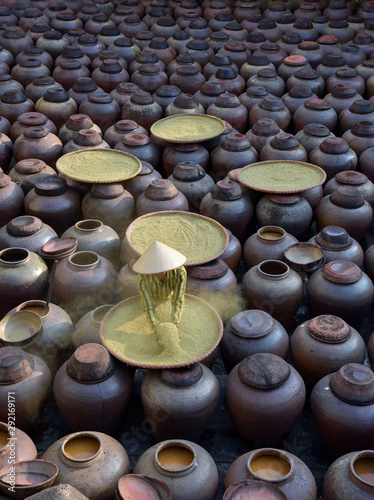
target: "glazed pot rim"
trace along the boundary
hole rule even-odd
[[[359,450],[361,451],[357,451],[349,461],[349,473],[357,480],[361,483],[363,483],[371,488],[374,488],[374,487],[373,483],[368,482],[363,479],[355,470],[354,465],[358,460],[365,458],[372,458],[374,462],[374,451],[372,450]]]
[[[32,311],[26,310],[22,310],[13,312],[5,316],[0,322],[0,338],[2,346],[9,346],[18,347],[29,346],[35,343],[35,342],[40,336],[42,334],[43,328],[42,318],[36,313]],[[29,337],[23,337],[19,339],[12,340],[6,336],[6,331],[7,325],[11,323],[16,317],[21,318],[24,317],[24,324],[25,330],[28,326],[29,333]],[[36,328],[31,328],[31,320],[36,322]]]
[[[196,451],[195,450],[188,441],[179,439],[172,439],[164,441],[158,445],[155,451],[154,458],[154,464],[158,472],[164,475],[173,477],[177,477],[186,475],[192,472],[196,468],[198,464]],[[170,469],[162,465],[158,459],[158,455],[161,450],[169,447],[178,447],[185,448],[193,454],[193,458],[190,464],[183,468],[179,469]]]
[[[103,453],[104,449],[104,444],[100,436],[96,433],[92,431],[83,431],[70,434],[64,439],[62,443],[59,451],[63,461],[72,462],[77,465],[85,466],[88,462],[96,461]],[[69,456],[65,450],[65,446],[71,441],[75,439],[83,439],[87,437],[98,441],[99,445],[99,449],[91,457],[87,458],[76,458]]]
[[[80,221],[79,221],[75,224],[75,228],[79,231],[83,232],[88,233],[95,231],[99,231],[103,229],[104,225],[101,220],[95,219],[84,219]],[[84,226],[88,226],[89,227],[84,227]]]
[[[114,307],[114,304],[103,304],[91,311],[91,321],[95,324],[99,326],[100,326],[104,317],[111,308]],[[105,312],[100,321],[98,321],[97,317],[100,313],[101,316],[103,310],[105,310]]]
[[[40,306],[44,308],[44,312],[45,310],[46,301],[45,300],[37,299],[31,299],[26,301],[25,301],[18,305],[16,308],[15,312],[27,311],[27,307],[34,305]],[[45,311],[43,315],[41,315],[37,313],[41,318],[43,320],[47,319],[52,313],[51,306],[51,304],[49,304],[46,313]]]
[[[257,268],[257,272],[262,275],[266,277],[274,278],[276,279],[277,278],[281,279],[285,277],[289,274],[291,269],[290,268],[285,262],[279,260],[273,259],[267,259],[258,264]],[[278,274],[273,274],[265,271],[261,268],[268,266],[270,262],[271,264],[272,265],[277,266],[284,269],[284,271]]]
[[[262,240],[268,242],[279,242],[284,240],[286,236],[286,231],[282,228],[280,226],[276,226],[268,225],[269,226],[264,226],[258,229],[257,234],[258,237]],[[279,238],[269,239],[265,238],[262,234],[268,232],[273,232],[278,233],[280,234]]]
[[[78,267],[82,269],[86,269],[95,266],[100,263],[101,259],[100,255],[97,253],[93,251],[87,251],[86,250],[82,251],[75,252],[70,256],[68,258],[68,262],[73,266]],[[95,257],[95,260],[86,264],[81,264],[73,261],[77,258],[78,255],[78,259],[84,254],[85,254],[91,256],[91,258]]]
[[[289,480],[295,473],[295,469],[294,464],[290,457],[281,450],[274,448],[263,448],[256,450],[252,451],[247,460],[246,465],[246,469],[247,475],[253,476],[257,480],[264,481],[265,479],[252,470],[251,465],[250,465],[253,460],[261,456],[272,456],[283,459],[285,461],[290,465],[290,469],[288,473],[281,478],[277,479],[266,479],[269,483],[277,485]]]
[[[21,264],[25,262],[30,258],[31,254],[31,253],[28,249],[21,247],[9,247],[0,251],[0,263],[2,263],[8,265],[16,265]],[[3,256],[8,253],[12,253],[10,252],[16,253],[25,254],[25,257],[19,260],[15,261],[4,260]]]

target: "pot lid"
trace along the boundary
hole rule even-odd
[[[312,337],[323,342],[331,344],[335,344],[344,342],[350,338],[352,332],[350,326],[342,319],[336,316],[325,314],[316,317],[309,321],[307,327],[308,331]]]
[[[335,175],[336,180],[341,183],[343,184],[354,185],[360,185],[364,184],[368,181],[368,177],[364,174],[360,172],[352,171],[348,170],[346,171],[342,171]]]
[[[331,94],[335,97],[343,98],[350,97],[351,97],[357,94],[357,91],[355,87],[354,88],[351,84],[345,83],[341,83],[343,84],[338,84],[333,87],[331,91]]]
[[[159,96],[162,97],[177,97],[181,92],[181,91],[177,86],[171,85],[163,85],[157,89],[155,93]]]
[[[93,127],[93,123],[89,116],[84,114],[74,114],[76,115],[71,115],[66,123],[66,127],[71,130],[75,131],[79,131],[85,129],[89,129]]]
[[[141,133],[133,132],[135,133],[130,133],[126,134],[122,139],[123,144],[131,146],[139,146],[139,147],[148,145],[151,141],[148,135]]]
[[[322,64],[326,66],[333,67],[344,66],[345,64],[343,57],[338,54],[329,54],[324,57]]]
[[[316,110],[320,110],[322,111],[331,109],[331,106],[326,100],[317,98],[313,98],[308,100],[304,103],[304,106],[310,109]]]
[[[319,77],[319,75],[317,71],[313,69],[301,69],[294,73],[294,76],[300,79],[307,80],[311,80],[318,79]]]
[[[267,194],[268,199],[269,199],[275,203],[277,203],[283,205],[289,205],[297,203],[301,200],[302,196],[297,193],[294,193],[290,194]]]
[[[270,61],[267,55],[263,54],[251,54],[253,55],[249,56],[247,61],[249,65],[258,66],[265,66],[270,64]]]
[[[346,79],[344,78],[351,79],[349,78],[354,78],[358,75],[357,71],[353,68],[343,68],[345,69],[340,69],[336,71],[335,75],[339,78]]]
[[[337,283],[341,283],[346,284],[357,282],[362,276],[362,272],[360,268],[355,264],[353,262],[341,260],[336,260],[328,263],[323,267],[322,272],[323,276],[330,281]]]
[[[177,67],[176,72],[179,75],[184,75],[189,76],[194,75],[198,73],[198,69],[194,66],[190,65],[182,65]]]
[[[138,123],[132,120],[120,120],[114,124],[114,128],[118,131],[123,132],[130,132],[136,130],[138,127]]]
[[[339,155],[346,154],[350,149],[348,144],[345,140],[340,137],[328,137],[321,143],[319,147],[321,151],[327,154],[334,155]]]
[[[271,95],[267,95],[259,104],[259,107],[265,110],[270,111],[279,111],[283,110],[285,106],[280,98]]]
[[[206,81],[201,88],[201,93],[202,93],[209,96],[218,96],[225,92],[225,91],[221,85],[221,83],[217,81],[212,80],[210,81]]]
[[[313,93],[311,89],[306,85],[296,85],[290,89],[289,94],[290,97],[298,99],[307,99],[312,97]]]
[[[62,194],[67,191],[68,187],[66,180],[62,178],[55,176],[46,176],[37,180],[35,183],[35,190],[36,194],[43,196],[57,196]]]
[[[241,312],[237,314],[230,320],[229,327],[234,334],[240,337],[249,339],[262,337],[270,333],[275,328],[275,320],[267,313],[263,311],[254,309]]]
[[[100,71],[104,73],[111,74],[116,74],[120,73],[124,71],[122,65],[116,59],[112,58],[107,58],[101,63],[100,67]]]
[[[75,92],[89,93],[94,91],[98,89],[97,85],[91,78],[87,77],[81,77],[77,79],[73,85],[72,90]]]
[[[259,389],[272,389],[278,387],[287,381],[291,372],[290,366],[281,357],[268,353],[258,353],[247,357],[238,364],[238,374],[241,380],[246,384]]]
[[[60,260],[73,254],[76,250],[78,246],[78,240],[72,236],[67,238],[61,238],[50,241],[43,245],[39,253],[42,258],[46,260]]]
[[[273,136],[279,133],[280,129],[278,125],[273,119],[269,118],[261,118],[255,122],[252,128],[252,133],[263,136]]]
[[[217,79],[230,80],[235,79],[238,75],[237,71],[236,71],[233,67],[229,66],[227,67],[223,67],[219,68],[216,72],[215,75]]]
[[[7,232],[14,236],[29,236],[38,232],[43,228],[43,222],[39,218],[32,216],[24,215],[26,216],[20,216],[13,219],[6,225]]]
[[[150,199],[160,201],[165,201],[173,199],[178,195],[178,190],[170,180],[166,179],[154,179],[148,186],[145,191],[145,196]]]
[[[354,135],[365,137],[372,137],[374,134],[374,126],[373,122],[364,120],[365,121],[360,121],[355,123],[352,128],[351,131]]]
[[[302,39],[299,33],[297,32],[290,31],[290,32],[284,34],[281,39],[284,43],[296,45],[300,44],[302,41]]]
[[[240,199],[243,195],[242,189],[239,184],[235,182],[228,179],[224,179],[217,182],[213,187],[211,192],[211,196],[215,199],[226,201],[234,201]]]
[[[178,95],[174,101],[174,106],[183,109],[193,109],[198,107],[199,106],[199,102],[197,100],[193,95],[189,94],[182,93]]]
[[[32,374],[34,366],[34,362],[31,355],[17,347],[8,346],[0,348],[0,385],[12,384],[22,380]]]
[[[104,92],[100,91],[94,91],[88,95],[88,100],[91,102],[103,104],[107,104],[112,102],[113,101],[112,97],[108,94]]]
[[[103,345],[95,343],[87,343],[77,348],[74,353],[68,361],[66,365],[66,370],[69,376],[75,380],[82,383],[93,383],[102,381],[108,378],[114,371],[116,367],[116,363],[114,359]]]
[[[356,405],[368,405],[374,403],[374,374],[370,368],[364,365],[353,363],[349,363],[340,368],[332,377],[330,380],[330,387],[334,395],[345,402]]]
[[[140,173],[139,171],[138,176],[148,175],[155,171],[154,167],[151,164],[144,160],[141,160],[142,167]]]
[[[108,199],[112,199],[116,198],[120,196],[124,193],[124,189],[121,183],[109,183],[107,184],[94,184],[91,189],[91,193],[93,197],[97,198]]]
[[[203,369],[199,363],[194,364],[186,367],[171,369],[165,369],[161,371],[161,379],[165,382],[171,385],[178,386],[190,386],[196,384],[202,378],[203,374]]]
[[[62,88],[53,88],[47,90],[43,97],[45,101],[49,102],[58,103],[67,102],[70,98],[67,92]]]
[[[262,68],[257,72],[257,76],[260,78],[270,79],[271,78],[275,78],[277,77],[277,73],[275,69],[269,68]]]
[[[303,131],[308,134],[317,137],[325,137],[329,136],[330,132],[330,130],[325,125],[317,123],[312,123],[308,124],[303,127]]]
[[[347,248],[352,244],[352,239],[351,237],[344,228],[337,226],[326,226],[318,233],[316,237],[316,241],[323,249],[330,250],[339,250]]]
[[[350,113],[361,114],[366,114],[373,113],[374,111],[374,107],[370,101],[362,99],[361,99],[354,101],[349,108]]]
[[[11,178],[7,175],[2,172],[0,172],[0,188],[3,188],[9,185],[11,181]]]
[[[314,50],[318,50],[320,47],[318,43],[319,42],[311,41],[303,41],[297,46],[302,50],[309,50],[307,51]]]
[[[25,112],[27,113],[23,113],[17,117],[17,121],[20,123],[29,127],[37,126],[45,124],[47,122],[47,118],[44,114],[37,112]]]
[[[241,103],[239,99],[235,94],[226,92],[219,95],[215,103],[215,106],[223,108],[236,108],[241,106]]]
[[[308,63],[307,59],[304,56],[300,55],[290,55],[284,59],[284,63],[287,65],[292,66],[299,66],[304,65]]]
[[[17,172],[24,174],[34,174],[39,173],[45,169],[46,165],[44,161],[37,159],[30,158],[25,160],[20,160],[14,167]]]
[[[187,270],[188,275],[194,278],[203,280],[216,279],[220,278],[227,273],[229,268],[225,261],[218,258],[208,263],[194,266],[189,266]]]
[[[173,171],[173,177],[177,180],[183,182],[190,182],[197,181],[205,177],[206,173],[203,167],[199,163],[195,163],[186,161],[185,162],[178,163],[175,167]]]
[[[247,137],[243,134],[231,132],[226,136],[221,145],[223,149],[231,151],[243,151],[248,150],[251,146],[250,142]]]
[[[282,132],[278,134],[274,136],[274,137],[270,142],[270,146],[275,149],[282,151],[285,151],[297,149],[299,147],[299,143],[295,137],[291,134],[283,132]]]
[[[357,188],[347,185],[349,186],[341,186],[339,187],[331,193],[330,198],[331,203],[342,208],[353,209],[361,207],[365,202],[363,194]]]

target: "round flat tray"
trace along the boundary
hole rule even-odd
[[[57,160],[56,165],[57,170],[67,177],[76,181],[88,183],[112,183],[124,181],[134,177],[139,173],[142,167],[141,161],[134,156],[124,152],[116,150],[115,149],[89,149],[81,150],[66,154]]]
[[[240,183],[254,190],[270,193],[288,194],[302,192],[320,185],[326,180],[326,172],[321,168],[315,165],[309,163],[294,161],[277,161],[265,161],[252,164],[245,167],[239,172],[238,177]]]
[[[229,241],[228,233],[221,224],[214,220],[201,215],[182,211],[165,211],[163,212],[155,212],[141,216],[131,223],[126,232],[126,240],[133,251],[138,255],[142,255],[147,248],[156,240],[167,245],[185,255],[187,259],[185,266],[198,265],[209,262],[219,257],[227,248]]]
[[[144,310],[139,296],[129,298],[121,302],[108,311],[101,323],[100,332],[100,337],[103,344],[116,358],[129,365],[146,368],[174,368],[191,365],[205,358],[216,348],[223,334],[223,325],[220,317],[213,307],[198,297],[186,294],[179,330],[181,336],[180,343],[181,353],[173,352],[172,360],[169,355],[158,343],[150,322]],[[164,301],[158,300],[156,304],[156,310],[162,322],[170,322],[171,314],[171,300]]]
[[[220,119],[213,116],[202,114],[178,114],[162,119],[153,124],[150,130],[155,137],[171,143],[191,143],[202,142],[219,136],[225,130],[225,123]]]

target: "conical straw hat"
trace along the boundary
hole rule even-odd
[[[152,244],[143,254],[132,267],[135,272],[141,274],[157,274],[175,269],[181,266],[186,262],[187,258],[179,252],[164,244],[156,240]]]

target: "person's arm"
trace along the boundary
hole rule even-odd
[[[185,290],[186,286],[187,276],[186,270],[184,266],[182,266],[175,271],[176,272],[174,290],[172,302],[173,308],[173,322],[179,326],[181,316],[183,308]]]
[[[157,329],[156,328],[160,321],[155,309],[156,309],[153,296],[149,287],[147,281],[143,276],[139,274],[137,278],[137,286],[140,297],[142,302],[143,308],[146,312],[152,325],[153,329]]]

